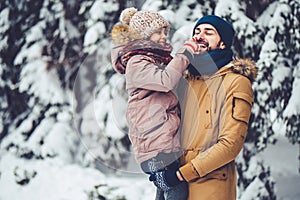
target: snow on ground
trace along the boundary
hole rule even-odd
[[[110,185],[114,185],[115,187],[115,191],[110,193],[112,193],[112,194],[108,196],[106,196],[106,198],[111,199],[116,199],[110,197],[124,197],[128,200],[136,200],[140,199],[145,200],[154,200],[155,198],[155,189],[154,185],[150,182],[148,180],[147,176],[139,174],[140,175],[126,174],[125,175],[119,176],[115,176],[107,177],[107,181],[111,183]]]
[[[155,187],[142,172],[133,157],[126,169],[116,171],[116,173],[108,175],[104,174],[93,168],[84,168],[77,165],[62,163],[54,160],[44,161],[23,161],[10,154],[6,154],[1,157],[0,168],[1,173],[0,184],[0,200],[16,200],[20,199],[27,200],[37,200],[41,199],[52,200],[82,200],[87,200],[89,195],[100,195],[104,197],[108,200],[120,199],[133,200],[139,199],[148,200],[153,200],[155,195]],[[299,162],[298,164],[299,147],[296,145],[291,145],[282,135],[275,145],[269,145],[261,155],[266,164],[271,166],[271,174],[275,180],[278,200],[300,200],[300,175],[298,171]],[[25,181],[27,178],[29,182],[24,185],[15,184],[16,182]]]
[[[262,154],[263,158],[267,165],[271,166],[271,175],[275,180],[276,184],[275,185],[277,192],[276,191],[278,200],[300,200],[300,181],[299,164],[298,158],[299,154],[299,146],[290,144],[284,136],[279,136],[276,144],[268,146]]]
[[[103,196],[106,200],[114,200],[118,199],[135,200],[139,199],[148,200],[153,200],[155,195],[155,188],[153,184],[149,182],[147,176],[137,171],[119,171],[115,174],[111,175],[104,174],[97,170],[92,168],[85,168],[76,164],[72,164],[64,163],[57,159],[41,160],[24,160],[16,158],[14,155],[7,153],[0,158],[0,200],[42,200],[87,200],[102,199]]]

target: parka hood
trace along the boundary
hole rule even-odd
[[[258,69],[256,66],[256,65],[253,60],[246,58],[239,58],[234,60],[227,65],[222,68],[217,72],[213,75],[212,74],[211,78],[226,74],[231,72],[242,75],[248,78],[251,82],[252,83],[254,82],[257,76],[258,70]],[[208,78],[210,77],[205,77]]]
[[[256,65],[253,60],[244,58],[243,59],[239,58],[231,62],[231,70],[235,73],[240,74],[246,77],[252,82],[254,82],[257,76],[258,70],[258,69],[256,66]]]
[[[189,79],[190,78],[192,79],[197,77],[203,79],[208,79],[218,77],[228,73],[234,73],[242,75],[248,78],[251,82],[252,83],[254,82],[257,76],[258,72],[258,68],[257,68],[255,63],[253,60],[245,58],[237,58],[229,63],[225,66],[220,69],[212,75],[211,76],[207,75],[195,76],[190,73],[186,73],[184,76]]]

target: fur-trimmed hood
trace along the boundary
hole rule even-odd
[[[234,73],[240,74],[246,77],[252,82],[254,82],[257,76],[258,72],[258,68],[257,68],[255,63],[253,60],[245,58],[239,58],[231,62],[231,68]]]
[[[258,68],[257,68],[255,63],[253,60],[246,58],[238,58],[232,61],[228,64],[220,69],[210,76],[209,75],[205,75],[195,76],[188,72],[184,76],[189,79],[198,78],[206,79],[216,77],[232,72],[242,75],[248,78],[251,82],[251,83],[254,82],[257,76],[258,72]]]
[[[139,39],[143,39],[143,37],[137,33],[137,32],[132,29],[130,29],[128,25],[125,25],[120,23],[113,26],[111,33],[111,37],[114,43],[120,45],[124,45],[131,41]]]

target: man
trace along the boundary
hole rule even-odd
[[[191,62],[194,65],[189,67],[189,72],[187,76],[188,84],[184,97],[185,99],[182,105],[182,144],[184,152],[182,159],[182,165],[176,173],[175,180],[186,181],[189,183],[189,200],[231,200],[236,199],[236,177],[235,159],[242,148],[245,140],[253,101],[252,83],[255,79],[257,74],[257,69],[254,63],[248,59],[241,59],[233,60],[233,54],[230,48],[234,37],[234,30],[231,24],[219,17],[214,15],[210,15],[200,18],[197,22],[193,31],[193,39],[202,49],[206,47],[207,53],[190,56]],[[161,179],[167,183],[174,179],[173,172],[164,172]]]

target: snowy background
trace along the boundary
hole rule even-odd
[[[118,22],[118,16],[124,8],[134,6],[142,10],[152,10],[160,12],[172,25],[170,40],[174,47],[174,52],[190,36],[193,25],[198,18],[207,14],[216,14],[225,18],[232,23],[237,33],[233,48],[236,56],[252,58],[260,69],[257,81],[253,85],[256,101],[252,111],[251,124],[245,145],[237,160],[238,178],[238,200],[270,199],[289,200],[300,200],[300,167],[299,163],[300,127],[300,4],[299,0],[230,0],[226,1],[216,0],[205,1],[201,0],[93,0],[64,1],[60,0],[0,0],[0,171],[0,200],[70,200],[119,200],[154,199],[155,189],[135,163],[127,135],[127,126],[124,115],[127,99],[124,87],[124,79],[113,71],[110,61],[110,50],[113,44],[110,39],[110,31],[113,25]]]

